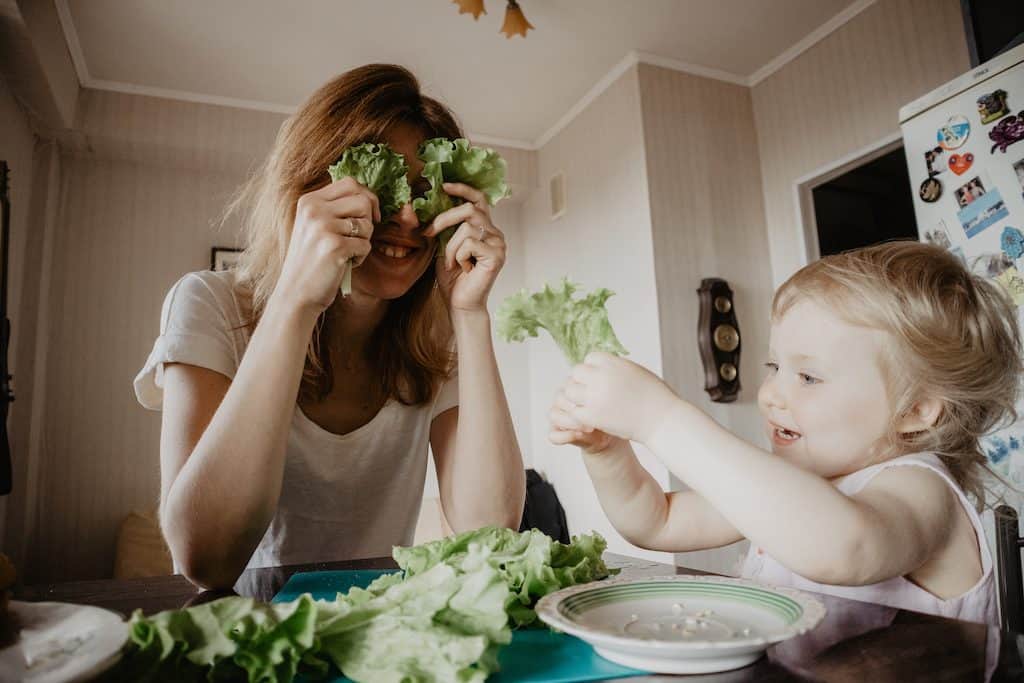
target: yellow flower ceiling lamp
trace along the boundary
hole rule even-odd
[[[517,0],[508,0],[504,22],[500,31],[508,38],[518,34],[525,38],[528,30],[535,29],[526,18]],[[480,15],[487,14],[482,0],[451,0],[459,6],[459,14],[468,13],[473,15],[474,20],[478,20]]]

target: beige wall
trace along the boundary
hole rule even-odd
[[[604,286],[616,293],[606,304],[616,333],[630,353],[629,358],[660,374],[662,364],[648,186],[638,72],[633,66],[592,102],[585,110],[538,152],[538,178],[541,190],[528,198],[522,212],[526,236],[525,281],[532,292],[565,276],[580,284],[582,293]],[[532,423],[530,446],[536,468],[552,481],[565,508],[571,533],[598,531],[608,539],[610,550],[671,560],[664,554],[643,552],[631,546],[614,531],[602,510],[576,447],[556,447],[547,442],[548,414],[555,391],[567,377],[570,366],[547,334],[538,340],[527,340],[531,382],[530,412]],[[553,222],[549,217],[548,178],[560,171],[566,175],[567,211],[563,217]],[[643,454],[643,462],[663,486],[669,484],[666,470],[649,454]]]
[[[659,67],[640,64],[639,80],[649,191],[664,378],[683,397],[709,413],[724,426],[753,442],[764,445],[756,397],[768,346],[768,313],[772,289],[753,113],[749,88],[698,77]],[[734,403],[712,403],[704,389],[704,372],[697,343],[698,290],[703,277],[724,277],[731,286],[743,341],[740,366],[741,393]],[[711,571],[730,573],[746,547],[680,555],[679,564]]]
[[[798,223],[793,187],[796,180],[899,132],[898,108],[970,69],[958,0],[880,0],[752,89],[762,174],[767,227],[774,283],[779,284],[806,262],[801,227]]]

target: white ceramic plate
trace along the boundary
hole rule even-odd
[[[25,602],[11,601],[8,609],[18,618],[21,629],[18,641],[0,651],[0,681],[23,681],[27,683],[63,683],[88,680],[111,667],[120,659],[122,648],[128,638],[128,625],[121,615],[100,607],[51,602]]]
[[[658,673],[677,674],[707,673],[740,668],[757,660],[770,645],[809,631],[825,616],[825,607],[812,597],[791,589],[771,587],[740,579],[712,576],[679,575],[638,579],[611,579],[572,587],[544,596],[535,607],[539,617],[551,627],[578,637],[591,644],[600,656],[622,665]]]

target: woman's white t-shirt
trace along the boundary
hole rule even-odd
[[[283,482],[277,511],[249,563],[249,568],[391,555],[393,545],[411,545],[422,499],[427,463],[430,425],[435,416],[458,405],[457,378],[452,376],[429,403],[411,407],[390,399],[370,422],[344,435],[328,432],[308,418],[296,404],[288,434]],[[203,271],[186,275],[170,289],[162,307],[160,333],[145,364],[133,382],[137,397],[142,406],[156,411],[162,407],[163,363],[185,363],[213,370],[233,379],[251,336],[234,288],[233,271]]]

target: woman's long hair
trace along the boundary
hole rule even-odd
[[[462,138],[461,130],[452,113],[442,104],[422,94],[417,80],[409,70],[395,65],[371,64],[348,71],[322,86],[282,126],[269,156],[231,202],[224,219],[238,213],[247,243],[236,272],[238,291],[249,304],[249,324],[255,328],[280,277],[291,235],[299,197],[330,183],[328,169],[349,146],[382,140],[395,125],[412,125],[426,137]],[[388,310],[371,343],[373,359],[385,395],[410,406],[427,402],[453,367],[452,332],[446,309],[435,284],[435,269],[430,266],[405,295],[389,303]],[[333,383],[329,350],[332,337],[330,319],[326,311],[320,315],[308,348],[299,398],[318,402],[330,393]]]

